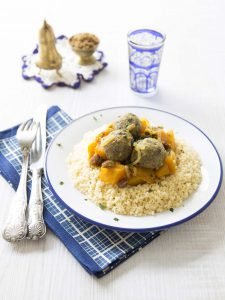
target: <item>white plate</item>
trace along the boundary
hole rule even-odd
[[[164,111],[143,107],[116,107],[87,114],[77,119],[59,133],[54,139],[50,145],[47,152],[45,166],[45,173],[51,190],[58,199],[62,201],[75,213],[89,222],[101,226],[122,231],[134,231],[138,232],[163,229],[180,224],[191,219],[203,211],[211,203],[218,193],[222,180],[222,166],[220,158],[215,147],[208,137],[199,129],[194,125],[180,117]],[[110,123],[118,116],[129,112],[134,113],[140,117],[149,119],[152,124],[157,125],[161,125],[174,130],[176,135],[182,138],[189,144],[199,153],[202,163],[202,171],[203,179],[197,191],[184,202],[184,207],[177,208],[172,212],[168,211],[151,216],[138,217],[118,215],[110,211],[103,210],[90,201],[83,201],[86,197],[73,187],[68,174],[66,159],[75,144],[81,140],[84,133],[97,128],[104,124]],[[62,147],[57,146],[58,143],[62,144]],[[62,180],[64,185],[59,185]],[[117,218],[120,220],[113,220]]]

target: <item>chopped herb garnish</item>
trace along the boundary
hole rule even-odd
[[[61,143],[57,143],[58,148],[59,147],[62,147],[62,144]]]
[[[87,201],[89,200],[85,198],[84,200]]]
[[[99,206],[102,210],[106,209],[106,206],[105,205],[100,203]]]
[[[115,221],[119,221],[119,219],[117,218],[112,219]]]
[[[174,208],[172,208],[168,209],[172,212],[174,212]]]
[[[59,184],[61,185],[64,185],[64,182],[62,181],[61,180]]]
[[[99,121],[98,120],[94,115],[93,118],[95,121]]]

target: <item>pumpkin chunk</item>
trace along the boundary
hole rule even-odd
[[[150,127],[150,124],[148,120],[146,119],[142,119],[140,120],[141,122],[141,135],[144,134],[145,130]]]
[[[165,158],[165,162],[167,165],[169,169],[170,173],[170,174],[174,174],[176,171],[176,156],[174,152],[175,151],[171,151],[169,155]]]
[[[163,163],[165,164],[156,171],[156,175],[159,179],[160,178],[164,176],[170,175],[170,171],[168,165],[165,163]]]
[[[128,179],[128,184],[132,186],[135,186],[139,184],[143,184],[146,182],[144,180],[139,177],[135,176],[131,177]]]
[[[174,174],[176,171],[176,156],[174,152],[175,151],[170,151],[169,155],[166,156],[164,163],[164,165],[156,171],[156,176],[159,178],[172,174]]]
[[[89,144],[88,149],[88,153],[89,159],[94,155],[96,154],[103,158],[104,159],[106,159],[106,157],[105,153],[103,149],[100,145],[101,138],[107,136],[112,130],[113,132],[113,126],[111,123],[106,129],[106,130],[98,134],[93,142]]]
[[[150,184],[154,182],[154,177],[152,175],[151,171],[148,169],[139,167],[135,167],[134,173],[133,176],[128,179],[128,184],[134,186],[139,184],[148,183]]]
[[[162,142],[163,143],[164,143],[170,146],[173,151],[177,150],[176,149],[176,146],[174,132],[171,130],[167,131],[167,132],[163,130],[160,130],[158,133],[159,136]]]
[[[114,167],[109,168],[101,167],[100,170],[99,179],[105,183],[108,184],[114,184],[118,183],[121,179],[125,178],[126,176],[125,166],[119,163],[116,163]]]
[[[97,141],[95,141],[91,143],[88,145],[88,151],[89,159],[95,154],[95,150],[97,145]]]
[[[95,154],[96,154],[103,158],[103,159],[107,159],[105,152],[103,148],[100,144],[97,144],[95,150]]]

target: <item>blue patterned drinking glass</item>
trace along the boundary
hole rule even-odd
[[[130,76],[130,86],[132,90],[136,93],[146,96],[153,96],[157,91],[157,82],[162,53],[165,40],[165,35],[157,31],[149,29],[136,29],[138,30],[133,30],[128,33],[129,62]]]

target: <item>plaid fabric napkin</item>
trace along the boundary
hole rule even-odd
[[[68,209],[63,202],[54,197],[49,188],[46,180],[43,175],[42,183],[44,206],[44,218],[47,225],[63,243],[71,253],[88,272],[98,277],[102,277],[128,258],[141,249],[155,238],[159,236],[160,232],[133,233],[129,232],[119,232],[106,229],[93,225],[81,219],[75,215],[73,211]],[[0,132],[0,173],[16,191],[19,182],[21,167],[21,162],[22,158],[19,146],[15,137],[18,126],[13,127],[13,128]],[[48,110],[47,123],[47,143],[64,127],[69,124],[72,120],[69,116],[58,107],[54,106]],[[30,194],[31,182],[31,174],[29,171],[28,178],[28,198]]]

